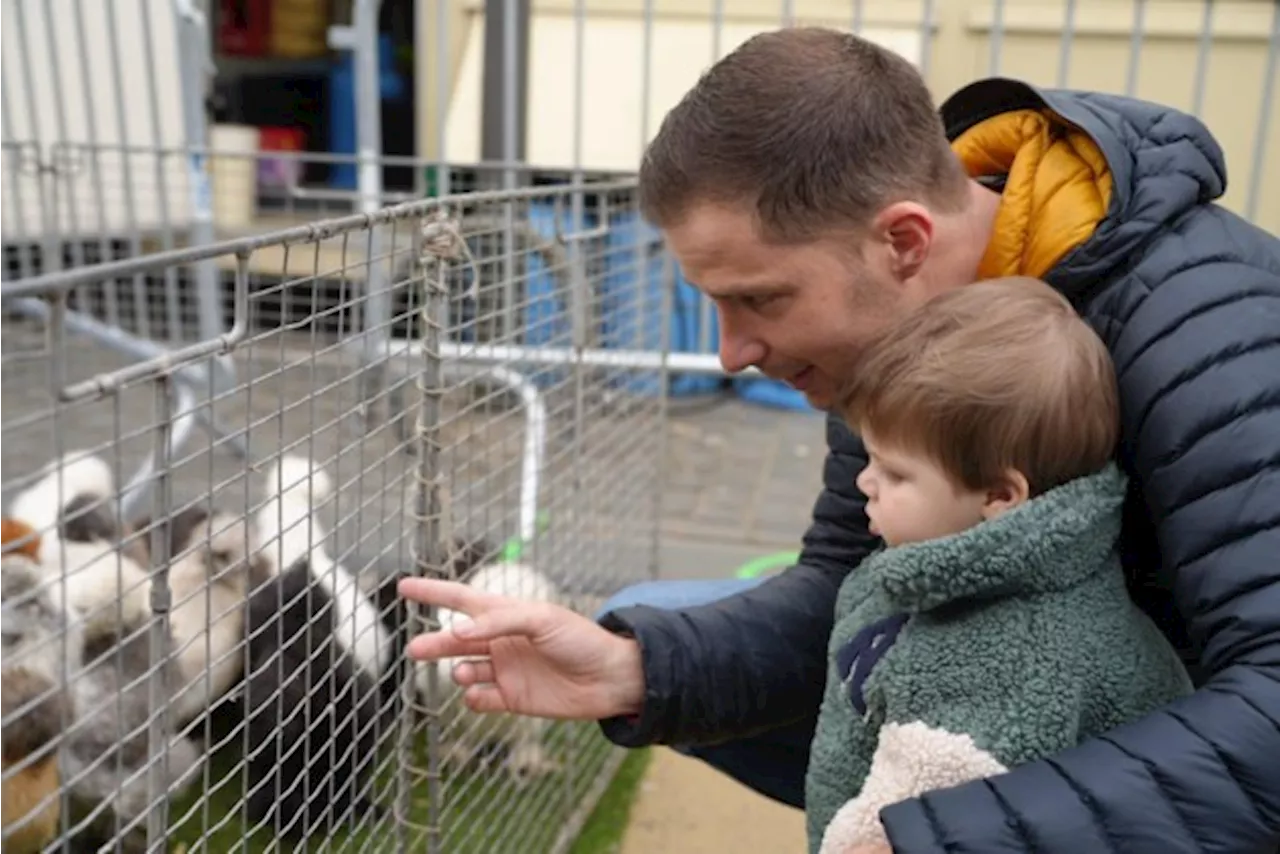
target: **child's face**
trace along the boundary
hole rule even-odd
[[[876,441],[865,433],[863,439],[869,455],[869,463],[857,477],[856,485],[867,497],[866,511],[870,520],[870,530],[891,546],[923,541],[961,532],[990,517],[989,494],[984,491],[971,491],[957,488],[937,465],[923,456],[901,452]]]

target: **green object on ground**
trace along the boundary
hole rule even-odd
[[[786,567],[795,563],[799,558],[799,552],[794,551],[779,552],[755,558],[741,565],[735,572],[735,577],[739,579],[754,579],[772,570]]]
[[[517,535],[506,541],[500,551],[501,559],[506,562],[518,562],[522,556],[527,543],[522,541]],[[537,515],[535,523],[535,534],[545,533],[549,526],[549,517],[547,513],[543,512]]]

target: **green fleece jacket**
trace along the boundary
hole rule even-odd
[[[1014,765],[1056,753],[1191,693],[1192,684],[1177,655],[1155,625],[1129,600],[1115,548],[1127,482],[1115,465],[1052,490],[958,535],[876,551],[844,579],[837,600],[825,693],[812,746],[806,786],[806,813],[810,851],[833,854],[859,843],[885,840],[878,816],[881,808],[922,793],[1005,772]]]

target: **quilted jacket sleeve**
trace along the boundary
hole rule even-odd
[[[626,607],[602,616],[601,624],[610,630],[635,636],[641,648],[646,685],[643,713],[638,719],[613,718],[601,722],[604,734],[619,745],[634,747],[657,743],[699,744],[746,737],[817,714],[825,682],[826,648],[833,621],[835,600],[841,580],[879,541],[868,532],[863,499],[854,482],[866,459],[861,442],[834,416],[827,421],[828,454],[824,466],[824,488],[818,498],[798,563],[753,589],[707,605],[671,611],[644,606]]]
[[[1124,452],[1156,529],[1163,567],[1200,658],[1205,682],[1195,694],[1146,717],[1045,760],[1022,765],[1007,774],[943,790],[888,807],[880,814],[896,854],[995,852],[1166,854],[1268,854],[1280,850],[1280,276],[1240,265],[1220,262],[1177,274],[1158,285],[1127,317],[1114,350],[1124,406]],[[1222,280],[1234,283],[1229,293],[1213,286]]]

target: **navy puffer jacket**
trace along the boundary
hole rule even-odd
[[[985,135],[1008,205],[1017,204],[1026,172],[1052,173],[1057,140],[1082,153],[1078,171],[1093,171],[1093,189],[1053,210],[1030,210],[1018,271],[1042,276],[1069,297],[1107,343],[1116,364],[1122,400],[1123,436],[1118,458],[1132,480],[1121,547],[1131,593],[1182,652],[1200,686],[1193,696],[1099,738],[997,777],[933,793],[886,808],[881,815],[896,853],[997,852],[1157,854],[1271,854],[1280,850],[1280,241],[1215,204],[1227,181],[1222,150],[1199,120],[1169,108],[1115,96],[1033,88],[1010,80],[985,80],[963,89],[941,107],[953,145]],[[601,624],[639,639],[648,685],[641,718],[602,721],[605,735],[622,745],[717,743],[813,718],[820,703],[836,592],[842,578],[875,546],[854,481],[866,458],[858,440],[835,418],[828,421],[825,481],[798,564],[751,591],[709,605],[672,612],[637,605],[605,615]],[[1036,230],[1076,231],[1071,244],[1046,255]],[[1061,221],[1065,204],[1085,208],[1098,201],[1097,216],[1085,225]],[[1015,272],[1002,267],[989,249],[987,272]]]

